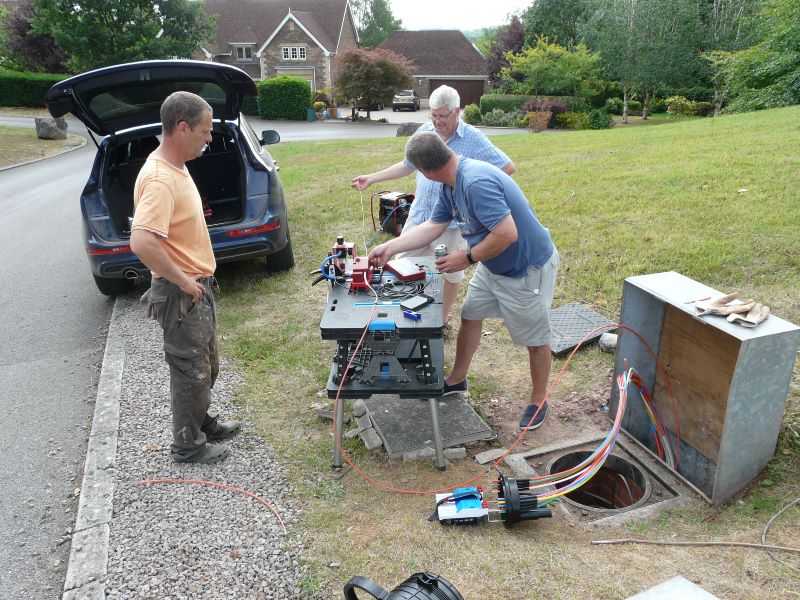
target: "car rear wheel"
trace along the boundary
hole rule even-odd
[[[104,278],[93,275],[96,286],[101,293],[108,296],[114,296],[127,293],[134,289],[136,281],[131,279],[117,278]]]
[[[267,257],[267,272],[277,272],[290,269],[295,265],[291,240],[289,232],[287,228],[287,243],[285,247],[278,252]]]

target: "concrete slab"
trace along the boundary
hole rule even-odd
[[[628,598],[627,600],[719,600],[718,597],[704,590],[695,584],[681,576],[677,576],[658,585]]]
[[[373,425],[382,439],[390,459],[403,457],[404,454],[425,448],[433,448],[433,431],[429,401],[425,399],[403,399],[395,395],[376,395],[364,401]],[[444,448],[464,445],[476,441],[492,439],[495,435],[490,428],[468,404],[464,398],[448,397],[438,402],[440,432]]]

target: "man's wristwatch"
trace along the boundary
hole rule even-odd
[[[471,249],[468,249],[466,253],[466,257],[469,263],[472,265],[476,264],[477,261],[473,258],[472,254]]]

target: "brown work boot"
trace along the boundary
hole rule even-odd
[[[183,463],[213,464],[225,460],[228,456],[230,452],[227,445],[221,444],[206,443],[200,449],[190,456],[185,456],[172,452],[172,457],[175,462]]]

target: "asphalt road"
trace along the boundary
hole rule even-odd
[[[80,484],[99,367],[112,303],[97,292],[89,272],[82,245],[78,198],[95,155],[92,143],[83,148],[51,159],[0,171],[0,340],[0,412],[5,433],[0,438],[0,598],[56,599],[61,597],[70,545],[67,535],[74,521],[77,501],[75,491]]]

